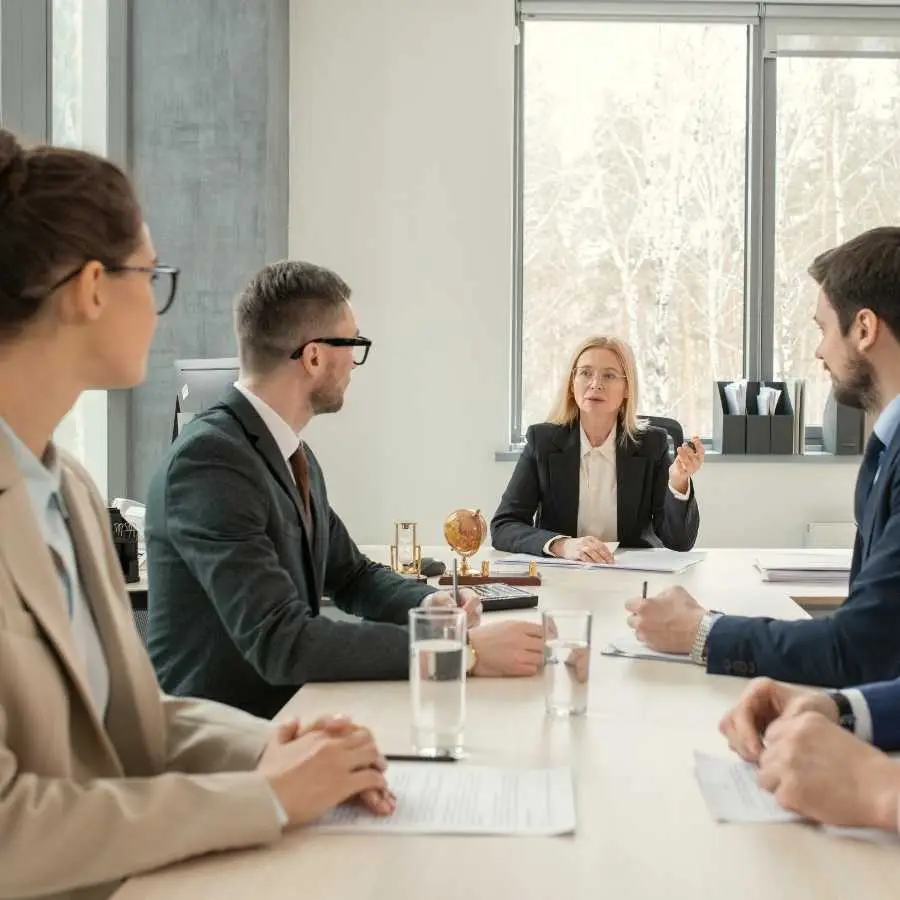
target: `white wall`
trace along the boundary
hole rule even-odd
[[[437,543],[444,515],[458,506],[480,506],[490,518],[514,464],[494,462],[494,452],[506,446],[509,415],[513,68],[513,0],[293,0],[291,11],[291,255],[333,267],[353,286],[361,332],[376,341],[368,363],[355,374],[343,412],[314,421],[308,436],[326,471],[332,502],[359,543],[387,543],[395,518],[416,519],[424,543]],[[806,521],[850,521],[854,463],[710,464],[697,477],[702,522],[700,542],[708,546],[799,546]]]

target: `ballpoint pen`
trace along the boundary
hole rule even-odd
[[[457,607],[459,607],[458,573],[457,559],[454,556],[453,562],[452,581],[453,599]]]
[[[388,753],[383,757],[390,762],[447,762],[451,763],[458,762],[456,758],[450,755],[422,756],[411,754],[392,754]]]
[[[648,583],[646,580],[643,582],[642,593],[642,599],[646,599],[647,597]]]

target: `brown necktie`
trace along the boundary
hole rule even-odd
[[[307,458],[302,443],[298,448],[289,458],[289,462],[296,481],[297,487],[301,500],[301,508],[304,524],[310,532],[312,524],[310,500],[309,473],[309,467]]]

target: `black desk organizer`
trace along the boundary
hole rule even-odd
[[[732,415],[728,413],[725,392],[726,382],[715,382],[713,450],[722,454],[792,455],[794,451],[794,438],[795,416],[787,386],[783,381],[752,381],[747,383],[747,415]],[[756,411],[760,386],[773,387],[782,391],[774,415],[759,415]]]

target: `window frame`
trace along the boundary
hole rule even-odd
[[[0,0],[0,101],[4,126],[36,142],[53,142],[53,0]],[[128,165],[128,0],[82,0],[85,38],[94,52],[84,70],[87,76],[81,86],[84,114],[82,146],[106,156],[127,169]],[[107,498],[125,494],[128,483],[127,439],[130,414],[130,391],[87,391],[69,415],[78,418],[83,437],[83,460],[100,490]]]
[[[890,34],[900,34],[900,6],[835,5],[825,2],[803,6],[784,2],[748,3],[736,0],[645,2],[638,0],[628,3],[605,0],[517,0],[515,15],[513,141],[512,282],[510,409],[508,433],[511,452],[524,445],[523,398],[524,270],[524,124],[526,28],[529,21],[579,21],[703,23],[710,24],[724,22],[745,24],[748,30],[745,181],[745,246],[743,378],[766,381],[774,378],[775,298],[777,60],[782,57],[801,55],[809,57],[887,56],[900,59],[900,52],[886,54],[825,51],[777,52],[773,47],[773,35],[807,20],[830,23],[840,35],[840,23],[865,24],[876,30],[888,23]],[[804,440],[808,449],[822,449],[822,426],[807,425]],[[711,445],[711,438],[704,435],[704,443]]]

